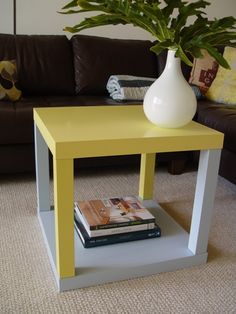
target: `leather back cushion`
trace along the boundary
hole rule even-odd
[[[14,35],[6,34],[0,34],[0,60],[12,60],[16,59],[16,55],[15,42]]]
[[[64,94],[74,94],[75,92],[74,74],[73,65],[73,56],[71,48],[71,44],[67,37],[62,35],[17,35],[15,39],[16,43],[17,64],[18,72],[19,84],[23,92],[23,94],[30,95]]]
[[[76,82],[76,92],[80,94],[106,94],[106,84],[110,76],[110,75],[123,74],[146,77],[157,77],[158,74],[157,67],[156,55],[149,50],[152,44],[150,41],[115,39],[92,36],[80,35],[76,35],[71,38],[74,55],[75,80]]]

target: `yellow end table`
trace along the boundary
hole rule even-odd
[[[208,237],[217,181],[220,154],[223,143],[223,134],[197,123],[193,122],[182,128],[176,129],[161,129],[151,124],[144,115],[142,106],[91,106],[83,107],[34,108],[37,195],[38,207],[38,215],[59,290],[60,291],[78,288],[97,284],[152,274],[196,265],[206,262]],[[124,155],[141,154],[141,164],[139,190],[139,195],[145,206],[153,209],[162,230],[162,238],[130,242],[87,249],[83,247],[74,229],[73,220],[74,185],[73,168],[73,159],[85,157]],[[163,152],[201,150],[190,232],[189,234],[180,226],[157,204],[152,200],[156,153]],[[50,203],[49,182],[49,161],[48,148],[53,156],[54,188],[54,211]]]

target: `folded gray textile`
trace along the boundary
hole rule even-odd
[[[108,80],[107,85],[106,87],[111,97],[115,100],[143,100],[145,95],[145,94],[152,83],[156,80],[155,78],[145,77],[141,77],[126,75],[111,75]]]
[[[140,77],[128,75],[111,75],[108,80],[106,87],[111,97],[115,100],[143,100],[146,92],[150,86],[156,79],[148,77]],[[198,100],[206,98],[201,93],[200,89],[196,85],[190,85]]]

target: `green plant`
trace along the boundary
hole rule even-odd
[[[163,49],[169,49],[176,50],[176,56],[189,65],[193,65],[188,55],[197,58],[202,57],[201,49],[206,49],[211,56],[223,67],[229,68],[228,63],[218,51],[217,47],[226,45],[236,47],[236,19],[232,16],[219,19],[209,20],[203,10],[211,3],[203,0],[199,0],[194,2],[179,0],[165,0],[161,1],[147,0],[93,0],[89,1],[83,0],[73,0],[62,8],[64,14],[73,14],[85,12],[103,12],[105,13],[86,18],[78,24],[72,27],[65,27],[65,31],[76,33],[85,29],[104,25],[131,24],[139,27],[147,31],[156,38],[156,42],[150,49],[158,55]],[[195,20],[189,25],[189,17],[191,17]]]

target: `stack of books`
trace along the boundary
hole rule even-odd
[[[148,239],[162,236],[160,228],[156,223],[155,218],[148,209],[143,206],[136,197],[128,196],[127,197],[96,200],[82,201],[75,202],[74,211],[74,220],[75,228],[85,248],[131,241]]]

